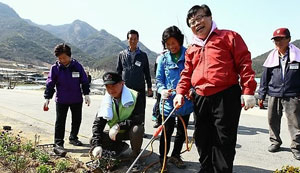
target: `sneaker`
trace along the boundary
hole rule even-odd
[[[153,126],[153,128],[158,128],[161,124],[162,123],[156,122],[155,123]]]
[[[67,152],[64,148],[64,147],[57,145],[56,145],[53,150],[54,153],[59,156],[64,157],[66,156]]]
[[[159,159],[160,165],[160,169],[159,167],[158,173],[162,173],[161,172],[165,173],[169,172],[167,170],[168,163],[167,165],[168,161],[169,158],[167,156],[166,160],[165,167],[163,171],[162,172],[163,162],[163,158],[161,158]]]
[[[158,173],[162,173],[160,172],[167,173],[168,172],[167,169],[167,165],[165,165],[165,167],[163,171],[162,170],[162,164],[161,167],[159,169]]]
[[[134,173],[141,172],[141,165],[142,165],[140,161],[138,159],[137,161],[133,167],[132,167],[131,171]]]
[[[271,152],[275,152],[279,151],[280,145],[272,144],[268,147],[268,151]]]
[[[174,164],[177,168],[182,169],[186,168],[186,166],[180,156],[172,156],[169,158],[169,162]]]
[[[84,144],[82,142],[77,139],[73,139],[75,140],[69,140],[69,144],[71,144],[75,146],[81,146]]]
[[[296,160],[300,160],[300,151],[296,150],[292,150],[293,156]]]
[[[152,121],[156,121],[158,119],[154,116],[152,116]]]

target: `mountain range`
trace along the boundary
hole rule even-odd
[[[59,43],[65,42],[65,41],[52,35],[52,34],[38,27],[29,24],[18,15],[13,9],[6,5],[0,2],[0,58],[13,61],[37,65],[43,65],[52,64],[55,60],[53,53],[53,48]],[[76,47],[72,47],[72,53],[84,64],[88,66],[93,64],[92,62],[96,59]]]
[[[0,2],[0,58],[13,61],[25,63],[30,63],[36,65],[46,65],[52,64],[55,60],[52,52],[54,47],[59,43],[65,42],[71,45],[72,49],[72,57],[80,61],[83,65],[98,69],[109,70],[114,69],[116,65],[116,62],[119,52],[126,48],[127,48],[127,41],[122,41],[116,37],[104,30],[98,31],[87,23],[76,19],[73,23],[58,26],[48,25],[38,25],[27,19],[25,20],[19,17],[19,15],[10,7]],[[154,64],[157,54],[149,49],[140,42],[139,43],[139,47],[148,54],[149,63]],[[126,33],[124,33],[124,34],[126,38]],[[154,67],[151,65],[151,69]]]
[[[57,26],[49,25],[38,25],[27,19],[23,19],[11,8],[7,5],[0,2],[0,59],[36,65],[49,66],[56,60],[53,54],[53,49],[56,44],[64,42],[70,44],[72,48],[72,57],[80,61],[85,66],[106,71],[115,69],[118,55],[120,51],[127,48],[127,40],[121,40],[103,29],[99,31],[84,21],[76,20],[70,24],[66,24]],[[256,77],[260,77],[263,69],[262,65],[270,51],[267,52],[252,59],[252,66],[256,73]],[[158,54],[150,50],[139,41],[139,47],[147,53],[151,70],[153,68],[156,58]],[[300,48],[300,40],[297,40],[292,43]],[[153,69],[151,71],[152,77],[154,74]],[[126,33],[124,33],[124,37],[126,37]]]
[[[94,28],[87,23],[76,19],[73,23],[56,26],[50,25],[40,25],[32,24],[39,27],[49,32],[55,36],[64,40],[74,45],[83,51],[91,55],[100,59],[114,55],[118,55],[119,52],[127,48],[127,41],[122,41],[105,30],[103,29],[99,31]],[[150,50],[139,41],[139,46],[142,50],[146,52],[150,59],[155,59],[157,55],[156,53]],[[127,33],[124,33],[125,38]],[[33,22],[28,22],[31,23]]]

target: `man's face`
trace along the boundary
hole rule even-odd
[[[189,20],[190,27],[194,35],[195,35],[199,38],[203,40],[205,40],[209,33],[211,29],[212,25],[212,17],[210,16],[206,16],[205,12],[201,9],[200,8],[194,16],[192,16]]]
[[[290,40],[290,38],[282,37],[275,37],[273,40],[275,44],[276,49],[279,50],[284,50],[288,47]]]
[[[109,84],[105,85],[107,91],[111,97],[116,98],[120,98],[121,96],[122,90],[124,83],[124,81],[120,81],[122,82],[119,82],[115,84]]]
[[[129,34],[128,37],[128,41],[127,39],[129,47],[132,49],[136,49],[138,41],[138,39],[137,34]]]
[[[70,57],[64,53],[63,53],[57,57],[59,62],[60,63],[64,65],[64,66],[68,65],[71,61],[71,57]]]

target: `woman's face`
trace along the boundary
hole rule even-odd
[[[68,65],[71,61],[71,57],[70,57],[64,53],[63,53],[57,57],[59,62],[60,63],[64,65],[64,66]]]
[[[179,43],[174,37],[169,37],[171,38],[168,38],[165,44],[166,48],[173,54],[177,54],[180,50],[181,47]]]

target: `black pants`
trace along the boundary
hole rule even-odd
[[[177,130],[175,139],[174,143],[174,147],[171,156],[180,156],[180,151],[181,153],[182,146],[185,140],[185,134],[184,127],[180,119],[178,119],[177,122]],[[167,154],[168,154],[170,147],[171,138],[174,130],[175,121],[175,117],[170,117],[166,123],[165,124],[166,133],[167,143]],[[160,137],[160,144],[159,149],[160,155],[160,159],[163,159],[164,155],[165,144],[164,137],[164,130],[163,130]],[[190,115],[184,115],[182,117],[186,126],[188,126],[189,119]]]
[[[160,112],[159,107],[161,96],[161,94],[157,93],[157,96],[156,101],[153,108],[153,114],[151,114],[155,117],[156,117],[158,123],[161,123],[162,119],[161,121],[161,116]]]
[[[144,110],[143,114],[145,115],[146,101],[146,95],[145,90],[140,90],[142,91],[138,91],[140,95],[140,97],[143,99],[141,99],[143,102]]]
[[[140,152],[143,141],[144,129],[144,125],[136,125],[134,126],[124,133],[118,133],[116,137],[116,141],[111,140],[109,136],[109,131],[104,131],[104,132],[101,139],[103,140],[101,141],[103,149],[115,151],[117,151],[121,149],[121,148],[119,147],[123,145],[121,143],[126,140],[130,140],[131,148],[132,148],[132,152],[131,156],[135,158],[136,157],[137,157]]]
[[[194,104],[194,110],[196,114],[195,129],[194,134],[195,142],[200,158],[199,157],[200,167],[200,173],[231,173],[232,171],[234,158],[235,154],[235,150],[237,135],[237,131],[241,109],[241,90],[239,85],[235,85],[227,89],[216,94],[209,96],[201,96],[196,93]]]
[[[64,104],[56,103],[56,113],[55,132],[55,137],[54,135],[55,144],[60,145],[58,146],[63,146],[64,144],[65,126],[67,114],[69,108],[69,106],[71,111],[72,117],[71,131],[69,139],[70,140],[78,139],[77,135],[78,135],[79,130],[81,122],[82,116],[82,103],[70,104]]]
[[[142,105],[144,109],[142,110],[144,110],[143,115],[145,115],[146,101],[146,93],[145,88],[141,89],[139,89],[129,88],[132,89],[138,92],[139,93],[139,97],[142,98],[140,100],[142,101],[141,105]]]

